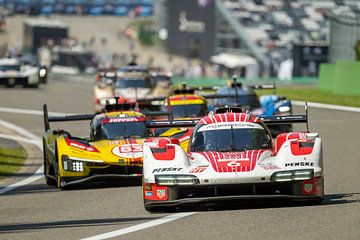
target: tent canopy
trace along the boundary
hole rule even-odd
[[[211,57],[211,61],[216,64],[223,65],[226,67],[231,69],[236,68],[245,67],[251,65],[258,65],[258,63],[256,59],[250,56],[246,55],[237,55],[225,53],[220,53],[222,54],[216,55]]]

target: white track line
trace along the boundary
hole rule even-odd
[[[11,140],[19,142],[24,142],[29,143],[34,145],[38,145],[39,141],[38,140],[26,138],[12,135],[4,134],[0,133],[0,138],[8,139]]]
[[[0,125],[2,125],[7,128],[10,129],[26,138],[36,140],[41,140],[41,138],[32,133],[25,129],[12,123],[5,121],[1,119],[0,120]],[[42,150],[42,146],[40,144],[41,148]]]
[[[165,216],[161,218],[150,221],[136,225],[125,228],[110,232],[82,239],[83,240],[101,240],[115,237],[131,233],[149,228],[153,227],[173,221],[175,221],[182,218],[196,214],[196,212],[185,212],[181,213],[177,213]]]
[[[154,220],[140,224],[125,228],[110,232],[83,239],[81,240],[101,240],[115,237],[131,233],[149,228],[169,222],[177,220],[191,215],[196,214],[196,212],[190,212],[188,213],[178,213],[166,216],[159,219]],[[308,107],[336,110],[354,112],[360,112],[360,108],[343,106],[334,105],[309,102],[308,103]],[[304,106],[305,102],[299,101],[292,101],[292,104],[298,106]]]
[[[41,178],[43,178],[43,169],[41,166],[35,173],[28,177],[20,181],[5,187],[1,189],[0,190],[0,195],[17,188],[22,187],[40,179]]]
[[[197,213],[195,212],[190,212],[186,213],[179,213],[168,215],[158,219],[143,223],[126,228],[98,235],[84,239],[91,239],[95,240],[106,239],[130,233],[153,227],[159,225],[164,224],[168,222],[174,221]],[[25,138],[10,136],[11,139],[16,140],[24,141],[32,143],[42,150],[42,145],[41,138],[33,134],[27,130],[9,122],[0,119],[0,124],[12,130],[27,138]],[[0,189],[0,195],[17,188],[22,187],[31,183],[38,180],[43,177],[43,169],[41,166],[34,174],[29,177],[25,179]],[[0,137],[9,137],[9,135],[1,134],[0,133]]]
[[[83,239],[84,240],[99,240],[111,238],[131,233],[149,228],[163,224],[196,214],[196,212],[189,212],[187,213],[178,213],[170,215],[154,220],[118,230],[106,233]],[[13,130],[23,136],[29,138],[28,140],[33,142],[42,150],[41,139],[25,129],[8,122],[4,121],[0,119],[0,124],[1,124]],[[21,181],[8,186],[0,190],[0,194],[7,192],[16,188],[24,186],[28,184],[37,180],[42,177],[42,168],[39,168],[36,173],[29,177]],[[360,112],[360,108],[349,107],[326,104],[308,102],[309,107],[321,108],[326,109],[346,111],[355,112]],[[42,115],[42,111],[25,109],[8,108],[0,107],[0,112],[18,113],[27,114],[38,115]],[[292,104],[299,106],[304,106],[304,102],[298,101],[292,101]],[[49,113],[55,115],[65,115],[62,113]]]
[[[41,138],[37,136],[25,129],[9,122],[0,119],[0,124],[7,128],[12,130],[25,137],[26,138],[11,136],[9,139],[17,140],[22,141],[28,142],[35,145],[37,147],[42,151],[42,145]],[[20,181],[0,189],[0,195],[16,188],[24,186],[38,180],[39,179],[43,177],[43,167],[40,167],[33,175]],[[1,134],[1,137],[9,137],[9,135]]]
[[[319,103],[311,102],[307,102],[309,107],[325,109],[334,110],[344,111],[353,112],[360,112],[360,108],[356,107],[352,107],[336,105]],[[291,101],[293,105],[298,106],[304,106],[305,104],[305,102],[301,101]]]

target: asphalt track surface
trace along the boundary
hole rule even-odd
[[[324,150],[325,184],[326,198],[324,204],[317,206],[291,205],[282,203],[253,203],[215,208],[192,208],[186,210],[197,213],[184,218],[143,230],[130,233],[117,237],[123,239],[275,239],[360,239],[360,113],[318,109],[310,108],[310,129],[319,132],[322,137]],[[141,186],[102,186],[64,191],[48,187],[42,179],[0,195],[0,239],[80,239],[133,226],[166,216],[173,213],[150,214],[143,209]],[[51,80],[49,84],[38,89],[26,89],[18,88],[12,89],[0,88],[0,107],[6,107],[41,110],[42,104],[47,102],[49,111],[75,113],[92,113],[92,87],[93,79],[88,82],[59,81]],[[39,136],[43,133],[42,116],[0,112],[0,118],[22,127]],[[88,122],[67,124],[61,126],[73,133],[84,136],[88,134]],[[302,108],[296,108],[297,112],[301,114]],[[60,126],[52,125],[53,129]]]

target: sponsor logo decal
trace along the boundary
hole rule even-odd
[[[264,128],[260,125],[255,123],[243,122],[229,122],[221,123],[217,122],[219,123],[213,123],[206,125],[203,126],[198,130],[199,132],[212,130],[223,129],[228,129],[233,128],[237,129],[242,128],[249,128],[262,129]]]
[[[116,156],[124,158],[141,158],[143,155],[143,148],[142,144],[125,144],[123,145],[114,147],[112,150],[112,153]]]
[[[281,169],[279,167],[270,165],[266,165],[264,166],[260,166],[265,170],[272,170]]]
[[[70,146],[76,148],[90,152],[99,152],[95,147],[89,146],[86,145],[75,141],[67,138],[65,138],[66,143]]]
[[[184,168],[168,167],[170,168],[156,168],[151,172],[154,173],[169,171],[180,171]]]
[[[189,173],[200,173],[206,170],[208,166],[200,166],[195,168],[194,168],[189,171]]]
[[[285,167],[291,167],[302,166],[306,166],[310,167],[314,166],[314,163],[310,162],[295,162],[291,163],[285,163]]]
[[[166,197],[166,189],[157,189],[157,197],[160,199],[162,199]]]
[[[317,179],[311,179],[309,180],[304,180],[302,183],[302,193],[305,195],[312,195],[317,194],[319,189],[318,188],[318,183]]]
[[[304,184],[303,189],[304,187],[304,191],[308,194],[310,194],[312,192],[313,188],[313,184],[311,183],[306,183],[308,184]]]
[[[137,122],[138,120],[138,119],[134,117],[129,118],[125,118],[126,117],[122,118],[113,118],[109,119],[109,123],[113,123],[126,122]]]

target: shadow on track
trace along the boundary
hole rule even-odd
[[[157,217],[131,217],[127,218],[121,218],[99,219],[95,219],[73,220],[63,221],[49,222],[29,223],[9,224],[0,226],[0,234],[11,233],[23,232],[31,230],[51,229],[56,228],[72,228],[81,227],[100,226],[104,226],[124,224],[128,224],[139,221],[147,221],[157,219]]]
[[[360,202],[360,193],[347,193],[343,194],[331,194],[325,195],[325,198],[321,204],[312,202],[302,201],[280,200],[255,200],[248,201],[244,200],[236,202],[230,202],[232,201],[217,203],[209,203],[201,205],[183,205],[179,207],[172,207],[160,209],[153,213],[176,212],[182,212],[205,211],[220,211],[243,210],[255,209],[278,208],[301,207],[317,206],[315,207],[337,204],[345,204],[357,202]]]
[[[62,191],[69,192],[77,190],[87,190],[105,188],[124,188],[128,187],[141,186],[141,179],[134,179],[130,181],[108,182],[97,182],[89,183],[85,185],[78,186],[74,186],[65,190],[61,190],[51,186],[46,185],[45,183],[31,184],[20,187],[13,190],[0,195],[0,197],[3,196],[13,195],[28,194],[37,194],[53,192],[58,192]]]

